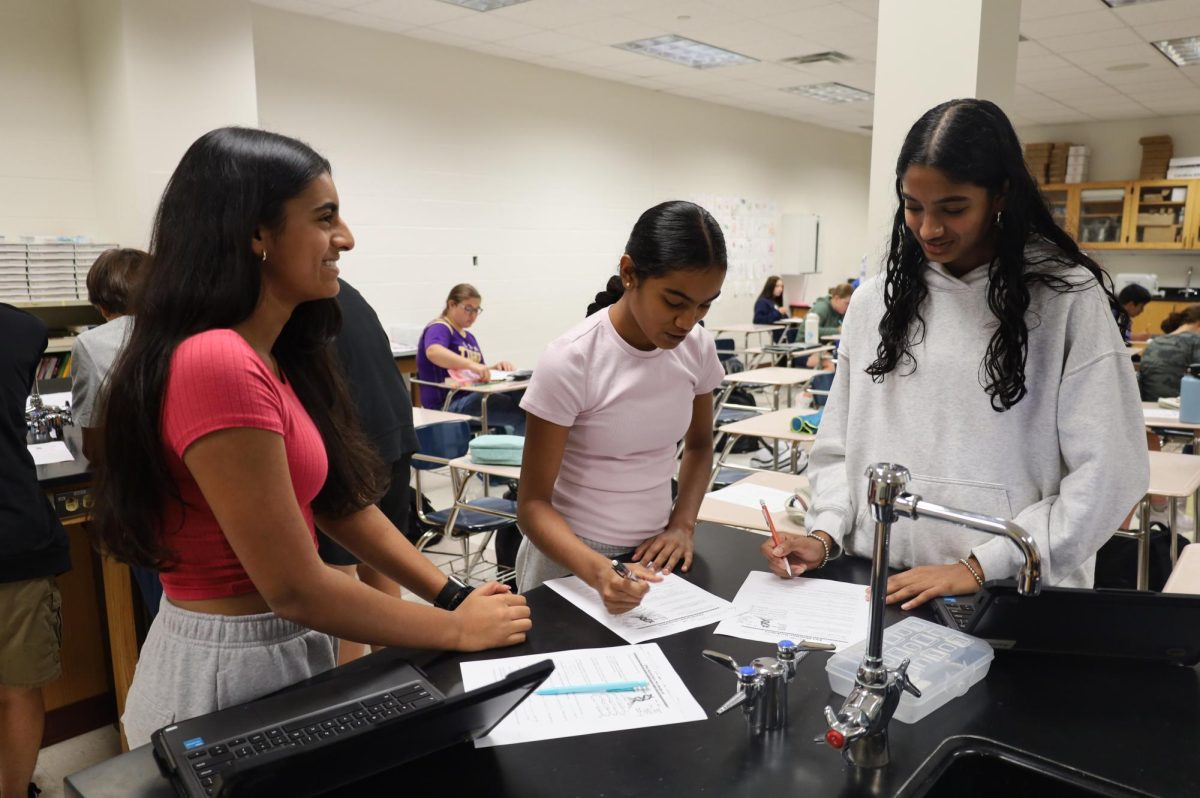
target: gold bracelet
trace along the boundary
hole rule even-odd
[[[829,562],[831,551],[829,544],[822,538],[820,536],[810,532],[807,536],[817,540],[822,545],[824,552],[824,557],[820,564],[815,567],[818,569],[824,567]]]
[[[968,559],[964,558],[960,558],[958,562],[966,567],[974,578],[978,585],[978,586],[983,587],[984,582],[978,571],[970,563]]]

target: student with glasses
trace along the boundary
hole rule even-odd
[[[490,381],[492,369],[511,371],[516,369],[511,362],[503,360],[487,365],[478,342],[469,329],[483,311],[481,296],[474,286],[463,283],[454,286],[447,297],[445,306],[439,317],[430,322],[422,332],[417,353],[417,371],[419,380],[444,383],[451,369],[472,372],[480,383]],[[524,434],[526,416],[519,406],[523,391],[494,394],[489,398],[488,413],[489,421],[508,428],[515,434]],[[473,392],[461,392],[452,397],[448,410],[479,417],[483,395]],[[420,388],[421,405],[428,408],[441,409],[449,390],[422,384]]]

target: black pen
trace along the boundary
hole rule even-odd
[[[633,581],[641,581],[641,579],[635,574],[624,564],[615,559],[611,561],[613,570],[621,577]]]

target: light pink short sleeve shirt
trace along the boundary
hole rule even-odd
[[[520,407],[546,421],[571,428],[551,502],[579,536],[612,545],[632,548],[664,529],[671,510],[671,481],[674,475],[676,447],[690,424],[694,397],[714,391],[724,377],[712,336],[699,325],[673,350],[640,351],[624,341],[614,329],[607,309],[597,312],[551,343],[541,358]]]

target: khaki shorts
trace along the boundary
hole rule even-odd
[[[50,576],[30,580],[0,584],[0,685],[12,687],[40,687],[58,678],[61,673],[60,653],[62,638],[61,597],[54,578]]]

